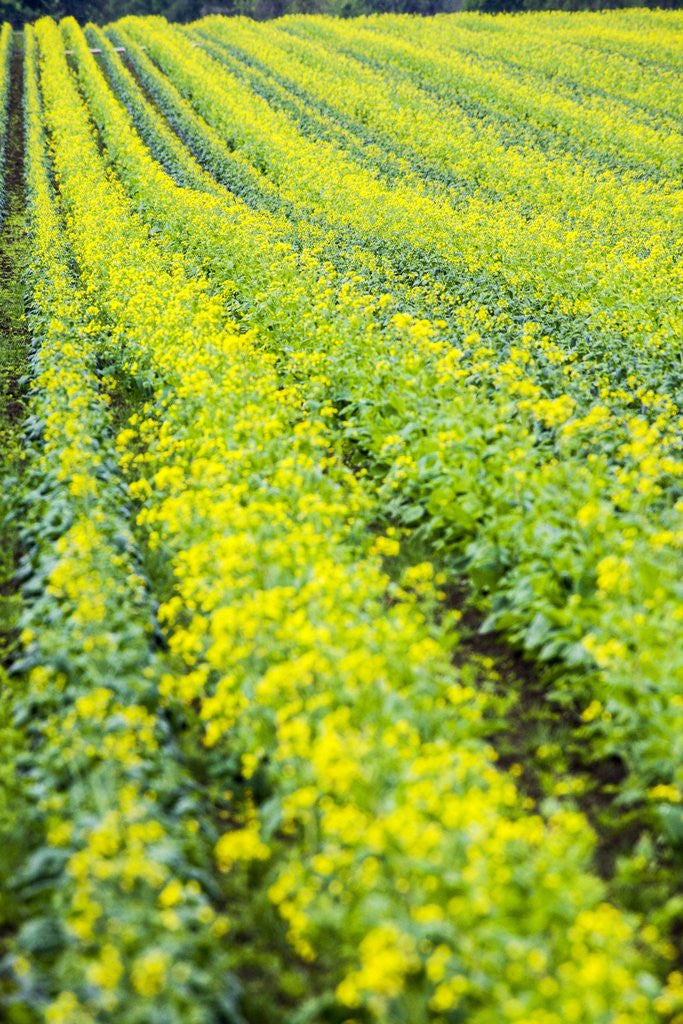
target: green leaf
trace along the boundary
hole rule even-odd
[[[21,929],[18,936],[19,945],[29,953],[38,954],[56,953],[65,945],[66,937],[63,927],[57,918],[46,916],[33,919],[26,923]]]

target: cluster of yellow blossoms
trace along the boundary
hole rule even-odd
[[[444,586],[466,572],[490,625],[556,669],[556,687],[599,754],[616,750],[658,840],[675,839],[682,757],[671,741],[683,715],[671,631],[680,621],[680,414],[669,344],[677,329],[672,204],[680,204],[671,90],[659,81],[640,97],[628,51],[642,23],[666,36],[666,14],[625,13],[600,102],[568,23],[561,53],[568,80],[548,81],[543,18],[522,48],[510,23],[475,19],[288,19],[270,26],[213,18],[183,29],[156,19],[127,19],[104,30],[45,19],[25,32],[25,109],[34,363],[28,478],[37,488],[26,531],[30,568],[22,637],[30,670],[30,775],[46,824],[23,872],[26,886],[42,879],[40,900],[27,899],[10,956],[15,1000],[50,1024],[206,1024],[270,1020],[471,1024],[644,1024],[683,1015],[683,988],[666,934],[618,906],[591,866],[596,837],[572,801],[531,799],[491,746],[494,665],[475,688],[466,652],[454,662],[458,617],[444,606]],[[649,877],[646,857],[631,864],[636,880]]]
[[[656,109],[635,134],[617,100],[606,115],[558,87],[526,95],[529,135],[510,141],[499,118],[504,98],[512,95],[506,72],[468,56],[467,96],[491,113],[483,119],[444,101],[464,70],[442,54],[442,32],[456,51],[477,44],[486,20],[440,19],[419,25],[420,47],[405,38],[410,19],[370,19],[347,23],[295,18],[270,27],[212,17],[188,30],[175,29],[156,19],[126,19],[106,31],[127,49],[145,89],[187,142],[185,154],[170,149],[170,133],[100,31],[90,31],[143,139],[172,174],[206,195],[201,210],[189,195],[171,200],[143,182],[137,194],[158,230],[202,239],[201,251],[185,246],[197,269],[209,275],[238,322],[260,329],[286,381],[302,386],[307,410],[325,410],[339,443],[359,447],[386,519],[415,527],[477,584],[489,622],[544,659],[599,669],[580,688],[572,674],[567,683],[579,704],[603,698],[613,725],[592,724],[596,750],[618,750],[640,787],[681,782],[681,750],[669,737],[681,735],[680,660],[672,664],[671,637],[680,627],[681,475],[678,377],[669,343],[681,332],[680,312],[673,298],[680,276],[679,245],[670,213],[681,208],[681,189],[671,165],[677,149],[668,125],[677,101],[653,85]],[[139,188],[141,171],[132,168],[132,144],[113,132],[113,104],[82,61],[80,79],[128,188]],[[605,600],[598,566],[613,557],[630,569]],[[644,17],[666,37],[667,14]],[[209,189],[195,161],[204,161],[215,177]],[[641,14],[623,19],[633,33],[643,30]],[[564,134],[548,142],[562,110]],[[431,138],[448,152],[430,154]],[[624,163],[614,160],[615,137]]]

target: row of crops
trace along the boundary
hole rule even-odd
[[[1,695],[0,992],[3,1020],[52,1024],[640,1024],[683,1021],[683,727],[681,221],[683,19],[676,13],[635,11],[594,15],[383,17],[349,21],[299,16],[268,24],[211,16],[187,28],[131,17],[104,28],[48,20],[0,35],[0,139],[6,163],[0,294],[15,324],[13,364],[0,367],[19,397],[0,406],[4,446],[2,633],[7,667]]]

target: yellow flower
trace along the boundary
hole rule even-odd
[[[142,996],[151,998],[159,994],[164,989],[169,958],[167,953],[159,949],[152,949],[136,959],[132,965],[131,977],[134,988]]]
[[[159,895],[159,902],[162,907],[171,908],[184,900],[184,889],[182,883],[176,879],[172,879],[162,890]]]
[[[375,553],[389,557],[395,557],[400,552],[400,543],[395,538],[380,536],[375,541],[371,549],[372,553]]]
[[[116,988],[123,974],[123,964],[118,950],[112,943],[107,943],[102,946],[98,960],[88,966],[86,974],[89,981],[93,984],[105,990],[112,990]]]
[[[236,863],[243,861],[268,859],[270,851],[267,845],[261,840],[257,824],[252,824],[242,828],[226,833],[218,840],[215,849],[216,856],[220,870],[229,871]]]

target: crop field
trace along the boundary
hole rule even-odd
[[[351,20],[296,15],[265,24],[213,15],[186,27],[132,16],[103,28],[49,20],[0,34],[0,645],[0,1021],[25,1024],[683,1024],[683,13],[632,10],[581,14],[382,16]]]

